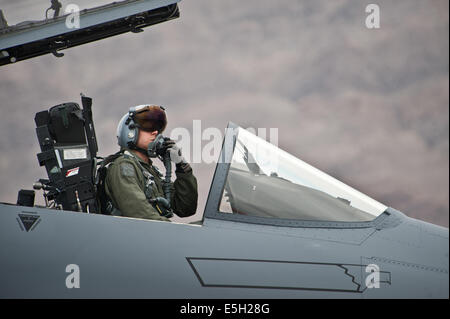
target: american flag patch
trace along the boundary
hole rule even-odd
[[[78,167],[71,169],[66,172],[66,177],[69,177],[77,175],[79,172],[79,167]]]

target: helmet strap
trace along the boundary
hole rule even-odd
[[[135,150],[139,152],[147,157],[148,157],[148,155],[147,150],[139,147],[135,145],[133,145],[129,148]]]

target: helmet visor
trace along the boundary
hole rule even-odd
[[[153,105],[145,105],[136,109],[133,119],[135,123],[139,128],[143,130],[152,132],[157,130],[159,133],[163,132],[167,124],[167,120],[166,115],[164,110],[161,106]]]

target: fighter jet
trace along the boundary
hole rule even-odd
[[[202,220],[195,224],[165,222],[2,203],[0,207],[0,297],[17,298],[313,298],[448,298],[448,280],[449,250],[448,229],[410,218],[398,211],[382,204],[230,122],[226,132]]]
[[[89,99],[83,98],[83,110],[73,109],[74,118],[83,122],[76,129],[85,132],[75,145],[65,145],[49,142],[50,135],[44,124],[52,112],[36,115],[37,133],[42,152],[37,157],[51,177],[39,187],[46,189],[46,199],[56,200],[70,188],[72,196],[65,204],[49,203],[44,207],[20,200],[16,203],[0,203],[0,298],[298,298],[449,298],[449,229],[411,218],[377,201],[232,123],[226,128],[222,148],[211,184],[202,220],[192,224],[147,220],[108,215],[89,207],[92,202],[93,191],[86,179],[76,179],[81,175],[92,171],[97,150]],[[24,34],[7,29],[0,38],[1,65],[47,53],[60,54],[59,50],[123,32],[137,30],[142,26],[177,17],[175,0],[127,1],[127,5],[146,4],[145,11],[124,11],[114,6],[104,8],[108,13],[115,12],[113,24],[109,15],[99,24],[102,10],[93,13],[96,17],[91,25],[82,30],[60,33],[63,18],[27,26]],[[136,18],[151,19],[140,23],[127,24],[130,15]],[[155,20],[152,10],[162,10],[163,14]],[[67,190],[58,189],[65,186],[62,181],[68,181]],[[24,37],[29,31],[34,33],[31,38]],[[114,25],[121,26],[113,32]]]

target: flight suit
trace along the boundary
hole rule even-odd
[[[114,207],[119,210],[122,216],[166,221],[170,221],[168,218],[161,216],[157,210],[149,202],[145,194],[145,189],[146,179],[141,169],[147,170],[153,177],[154,183],[152,186],[152,192],[155,197],[158,196],[164,197],[162,185],[162,175],[152,164],[151,159],[149,164],[141,160],[138,156],[127,150],[108,167],[105,185],[105,190]],[[190,166],[181,164],[176,166],[175,174],[177,178],[172,184],[171,201],[171,206],[175,214],[181,217],[188,217],[196,213],[198,195],[197,188],[197,181]]]

